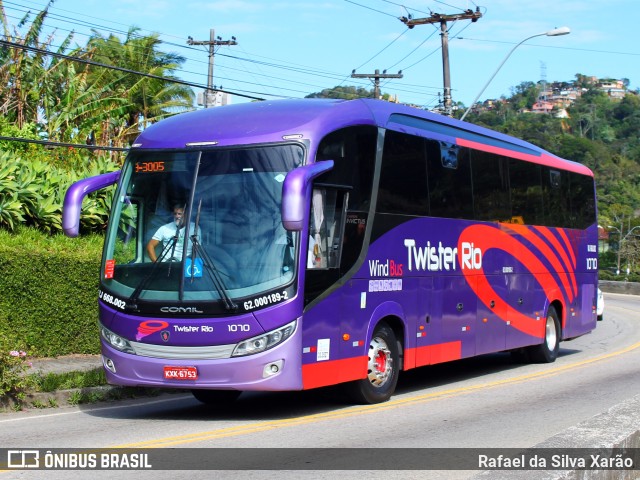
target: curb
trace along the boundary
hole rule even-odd
[[[27,393],[25,397],[22,401],[18,401],[13,398],[4,398],[0,400],[0,410],[16,410],[23,411],[71,407],[72,406],[93,404],[101,402],[112,402],[128,398],[146,397],[157,396],[161,390],[129,387],[106,385],[101,386],[78,388],[48,392],[35,392]]]
[[[595,449],[599,448],[608,449],[640,449],[640,394],[612,407],[608,410],[574,426],[534,446],[533,448],[556,450],[573,449]],[[527,470],[509,471],[495,470],[483,472],[472,477],[473,480],[488,479],[497,480],[631,480],[639,478],[639,470],[574,470]]]

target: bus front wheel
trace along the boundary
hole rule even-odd
[[[383,323],[376,327],[369,345],[367,367],[367,378],[346,384],[347,393],[356,403],[371,404],[386,402],[394,392],[397,384],[400,366],[400,346],[392,329],[387,324]]]
[[[544,340],[541,344],[529,347],[528,353],[531,360],[536,363],[551,363],[555,361],[558,355],[561,332],[558,316],[554,307],[550,305],[546,319]]]

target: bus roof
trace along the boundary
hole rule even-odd
[[[244,144],[270,143],[295,138],[317,141],[332,131],[352,125],[371,125],[419,135],[451,143],[491,152],[592,176],[591,170],[581,164],[558,157],[528,142],[488,129],[420,109],[373,99],[342,100],[330,99],[290,99],[247,103],[200,110],[171,117],[149,127],[135,140],[134,148],[173,149],[183,149],[191,146],[210,145],[222,146]]]

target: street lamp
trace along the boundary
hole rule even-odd
[[[636,226],[630,229],[624,237],[622,235],[622,229],[612,225],[608,225],[607,228],[612,229],[618,232],[619,236],[618,248],[617,259],[617,268],[616,275],[620,275],[621,248],[622,243],[635,229],[640,228],[640,226]],[[622,228],[622,222],[621,225]]]
[[[527,41],[533,38],[540,36],[556,36],[565,35],[570,33],[570,28],[565,26],[565,27],[556,28],[548,31],[530,36],[526,38],[517,44],[512,48],[486,83],[475,98],[467,109],[462,116],[460,120],[464,120],[467,115],[473,106],[477,102],[479,98],[497,74],[500,69],[515,50],[518,47]]]

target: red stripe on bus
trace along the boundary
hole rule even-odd
[[[419,347],[412,349],[408,349],[405,353],[405,358],[415,359],[414,367],[447,362],[462,358],[462,341],[452,341],[454,342],[449,342]],[[407,369],[407,363],[405,363],[405,369]]]
[[[561,257],[567,271],[573,272],[576,268],[575,261],[575,255],[570,245],[563,247],[548,227],[533,227],[537,230],[542,233],[545,237],[554,247]],[[577,283],[575,274],[571,274],[570,277],[572,285],[574,297],[578,295]],[[567,254],[567,250],[565,247],[572,253],[573,261],[571,264]]]
[[[475,269],[464,265],[462,242],[472,242],[485,253],[494,248],[505,252],[516,258],[541,286],[549,302],[554,301],[555,293],[561,291],[559,286],[551,274],[537,257],[519,241],[507,233],[497,228],[484,225],[473,225],[465,229],[459,237],[458,254],[463,273],[467,277],[469,285],[481,301],[504,321],[509,321],[511,325],[520,331],[538,338],[544,338],[545,332],[545,322],[539,322],[537,318],[527,316],[514,308],[504,299],[497,294],[489,283],[483,268]],[[476,276],[476,282],[469,281],[472,276]]]
[[[543,165],[594,177],[592,171],[586,166],[551,155],[547,153],[543,153],[539,156],[535,155],[477,142],[461,138],[456,138],[457,145],[513,158]]]
[[[571,259],[575,269],[576,267],[577,269],[577,262],[574,250],[571,247],[571,242],[567,236],[566,232],[562,229],[558,229],[558,231],[564,242],[570,255],[571,255]]]
[[[365,378],[367,371],[368,356],[362,356],[338,360],[320,362],[302,365],[302,369],[303,389],[310,389]]]
[[[564,252],[562,250],[554,252],[543,240],[532,232],[529,228],[522,225],[509,224],[505,226],[514,231],[534,245],[551,264],[554,270],[560,279],[568,298],[568,303],[572,303],[574,299],[574,291],[571,287],[576,284],[573,268],[569,270],[568,275],[566,270],[562,264],[559,255]],[[573,277],[571,284],[569,276]]]

